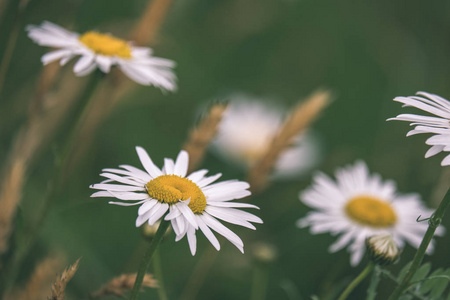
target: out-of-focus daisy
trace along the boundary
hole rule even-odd
[[[250,167],[258,161],[266,151],[274,137],[282,125],[284,114],[283,110],[279,107],[266,102],[262,102],[245,95],[237,95],[232,97],[232,101],[224,115],[216,137],[212,144],[214,150],[226,158],[239,165]],[[316,139],[310,134],[305,134],[297,137],[292,146],[283,153],[278,160],[275,166],[274,175],[280,177],[288,177],[298,175],[308,171],[317,164],[319,157],[319,147]]]
[[[299,194],[302,202],[316,210],[298,221],[297,226],[302,227],[310,226],[311,233],[315,234],[329,232],[333,235],[340,235],[337,241],[329,247],[329,252],[335,252],[347,246],[351,254],[351,264],[355,265],[360,262],[365,250],[365,239],[375,235],[386,233],[391,234],[395,242],[399,247],[403,247],[406,241],[414,247],[418,247],[428,226],[427,222],[417,222],[417,217],[421,215],[430,216],[433,212],[422,205],[419,196],[415,194],[400,195],[396,193],[395,183],[391,181],[382,181],[381,177],[377,174],[370,175],[366,163],[358,162],[351,166],[336,171],[336,182],[321,172],[315,176],[313,185]],[[436,234],[443,234],[443,229],[439,227]]]
[[[108,179],[100,183],[89,186],[102,191],[94,193],[90,197],[111,197],[119,200],[108,203],[125,206],[140,205],[135,225],[139,227],[146,222],[151,226],[165,215],[164,220],[170,220],[178,242],[186,234],[192,255],[196,253],[196,230],[200,229],[216,249],[220,250],[220,244],[211,229],[223,236],[243,252],[243,242],[237,235],[216,219],[253,229],[256,228],[249,222],[262,223],[261,219],[237,208],[259,208],[251,204],[230,202],[231,200],[243,198],[250,195],[248,183],[235,180],[230,180],[212,184],[222,175],[206,176],[208,170],[199,170],[186,177],[188,166],[188,155],[186,151],[181,151],[175,161],[166,157],[162,170],[157,167],[143,148],[136,147],[137,153],[145,171],[128,165],[121,165],[119,169],[104,169],[100,175]]]
[[[27,26],[28,36],[39,45],[57,48],[58,50],[52,51],[42,56],[41,60],[44,65],[54,61],[59,60],[61,65],[65,65],[69,60],[76,56],[80,56],[73,69],[76,76],[83,76],[89,74],[98,67],[103,73],[108,73],[112,66],[116,65],[130,78],[138,83],[145,85],[151,85],[170,91],[176,90],[176,77],[171,69],[176,65],[173,61],[152,56],[152,50],[149,48],[133,46],[130,42],[117,38],[109,34],[104,34],[94,31],[89,31],[81,35],[68,31],[61,27],[49,22],[45,21],[39,26],[31,25]]]
[[[440,96],[423,92],[417,92],[418,96],[402,97],[397,97],[393,100],[405,104],[402,106],[411,106],[434,115],[436,116],[426,116],[411,114],[401,114],[394,118],[387,119],[389,120],[396,120],[412,122],[410,125],[415,126],[414,129],[408,132],[406,136],[423,133],[430,133],[434,135],[427,139],[426,144],[433,146],[426,152],[425,157],[427,158],[437,154],[442,151],[446,152],[450,152],[450,102]],[[441,163],[442,166],[450,165],[450,155],[447,155]]]

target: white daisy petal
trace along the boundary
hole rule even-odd
[[[192,255],[194,256],[196,252],[196,237],[195,230],[193,227],[189,227],[187,232],[187,236],[190,250]]]
[[[196,221],[199,226],[199,227],[203,233],[215,248],[219,251],[220,249],[220,244],[216,237],[215,236],[209,228],[203,221],[201,216],[196,216]]]
[[[154,223],[158,221],[167,211],[169,209],[169,205],[165,203],[163,203],[158,210],[156,210],[152,216],[148,219],[148,223],[150,226],[154,225]]]
[[[214,207],[207,207],[206,212],[213,216],[214,217],[230,223],[238,225],[252,229],[257,229],[252,224],[243,219],[236,216],[231,213],[227,213],[226,211],[219,209],[214,209]]]
[[[401,97],[396,97],[394,101],[400,102],[407,106],[411,106],[436,116],[424,116],[412,114],[401,114],[394,118],[387,119],[389,120],[393,120],[413,122],[409,125],[414,126],[414,129],[408,132],[406,136],[411,136],[416,134],[427,133],[434,135],[427,139],[426,144],[432,145],[425,155],[426,158],[433,156],[443,151],[446,152],[450,152],[450,102],[440,96],[418,91],[419,96]],[[450,165],[450,159],[445,158],[440,165]]]
[[[198,225],[195,220],[195,216],[191,209],[185,204],[181,203],[179,206],[178,204],[178,208],[183,215],[190,224],[196,229],[198,229]]]
[[[202,219],[205,223],[206,224],[215,231],[223,236],[236,246],[242,253],[243,251],[243,243],[241,239],[233,232],[208,214],[203,214]]]
[[[174,170],[175,164],[173,160],[171,159],[165,158],[164,161],[164,168],[165,174],[174,174]]]
[[[89,68],[94,62],[95,56],[91,55],[84,55],[86,56],[81,56],[81,57],[75,64],[73,68],[74,73],[79,73]]]
[[[184,150],[182,150],[178,155],[177,159],[176,160],[173,173],[182,177],[185,177],[188,169],[188,160],[189,162],[188,153]]]
[[[229,207],[238,208],[236,207],[243,208],[251,208],[260,209],[256,206],[251,204],[244,203],[228,202],[218,202],[212,201],[208,203],[210,206],[223,207]]]
[[[141,201],[129,203],[112,201],[108,202],[110,204],[122,206],[132,206],[139,205],[143,203],[148,200],[143,200]]]
[[[96,62],[101,71],[105,73],[109,73],[109,72],[113,63],[113,61],[109,58],[103,55],[97,55],[96,58]]]
[[[151,200],[144,203],[144,204],[139,207],[138,211],[138,215],[142,215],[148,212],[154,206],[155,206],[158,201],[156,200]]]
[[[53,61],[61,59],[61,58],[69,56],[72,52],[71,50],[65,49],[60,49],[62,50],[57,50],[49,52],[42,56],[41,60],[44,65],[46,65],[49,63],[53,62]]]
[[[194,183],[198,183],[198,181],[202,179],[208,172],[208,170],[200,170],[195,172],[194,172],[190,174],[187,178],[194,182]]]
[[[217,174],[209,177],[204,177],[203,179],[198,182],[197,181],[197,185],[201,188],[206,186],[215,181],[223,175],[220,173]]]
[[[137,153],[142,164],[148,173],[154,178],[159,176],[163,174],[162,173],[160,169],[155,166],[146,151],[141,147],[137,146],[136,149]]]
[[[149,199],[149,198],[148,194],[141,193],[125,192],[119,192],[107,191],[114,197],[120,200],[124,200],[127,201],[131,200],[132,201],[141,200],[145,200]]]
[[[90,188],[95,189],[107,190],[114,191],[145,191],[145,188],[143,187],[139,187],[134,185],[132,186],[123,185],[111,184],[105,184],[101,183],[99,184],[95,184],[90,186]]]
[[[127,165],[120,165],[120,167],[125,169],[129,171],[135,176],[141,179],[146,182],[150,181],[152,178],[149,174],[135,167]],[[106,169],[102,170],[105,171],[105,170]]]

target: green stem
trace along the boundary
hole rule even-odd
[[[251,295],[250,299],[253,300],[264,300],[266,297],[267,285],[269,277],[269,272],[268,268],[269,268],[268,264],[264,263],[256,263],[256,264],[253,275],[253,281]]]
[[[130,299],[130,300],[134,300],[138,299],[138,295],[140,291],[144,277],[151,262],[152,257],[156,250],[166,231],[170,224],[170,222],[166,221],[162,221],[146,252],[141,262],[134,285]]]
[[[83,114],[98,84],[105,75],[98,70],[89,81],[77,104],[74,114],[74,121],[69,133],[63,143],[60,154],[57,156],[51,178],[48,185],[48,188],[41,203],[41,208],[35,213],[36,218],[30,222],[22,232],[16,232],[14,239],[16,242],[16,247],[9,258],[5,262],[0,274],[0,298],[14,283],[17,277],[20,268],[24,260],[33,246],[39,234],[40,229],[44,223],[49,211],[50,206],[56,199],[60,190],[64,173],[68,162],[69,156],[71,150],[79,128],[83,120]]]
[[[338,299],[339,300],[345,300],[356,287],[365,277],[371,273],[374,268],[375,264],[371,262],[369,262],[369,263],[363,271],[351,282],[340,296]]]
[[[449,189],[441,202],[435,212],[428,221],[429,225],[424,237],[414,257],[411,265],[409,271],[394,291],[388,300],[395,300],[399,298],[404,292],[413,276],[416,272],[420,266],[422,262],[427,249],[432,239],[437,228],[440,224],[444,215],[446,210],[450,203],[450,189]]]
[[[155,276],[158,281],[158,291],[159,299],[162,300],[168,300],[168,298],[164,285],[162,268],[161,263],[161,258],[160,251],[156,250],[155,249],[154,259],[153,257],[154,270]]]

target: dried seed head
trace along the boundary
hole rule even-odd
[[[75,274],[78,269],[78,265],[81,258],[79,258],[75,263],[64,270],[61,276],[57,277],[56,281],[53,283],[52,288],[52,295],[50,299],[53,300],[63,300],[65,296],[65,290],[68,283],[72,278]]]
[[[102,287],[97,291],[91,294],[91,298],[99,298],[112,295],[120,297],[124,297],[126,291],[132,290],[136,279],[137,273],[131,274],[123,274],[119,276],[114,278]],[[154,278],[152,274],[145,274],[144,279],[142,285],[144,287],[149,287],[154,288],[158,287],[158,282]]]

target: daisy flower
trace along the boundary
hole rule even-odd
[[[309,226],[311,233],[316,234],[329,232],[333,235],[340,235],[337,241],[329,247],[329,252],[335,252],[347,246],[351,256],[351,265],[355,266],[360,262],[365,251],[365,240],[369,237],[381,234],[391,234],[394,241],[399,247],[403,247],[406,241],[415,248],[419,246],[428,226],[427,222],[417,222],[417,217],[421,215],[428,216],[434,212],[423,206],[417,194],[410,194],[402,195],[396,193],[395,183],[391,181],[383,181],[378,174],[371,175],[365,163],[360,161],[351,166],[336,171],[336,181],[321,173],[317,174],[311,187],[300,193],[300,201],[316,210],[296,222],[299,227]],[[435,233],[442,234],[443,230],[440,226]],[[429,246],[428,253],[432,250]]]
[[[402,106],[412,106],[435,116],[426,116],[411,114],[401,114],[394,118],[387,119],[411,122],[410,126],[415,126],[414,129],[408,132],[407,136],[423,133],[430,133],[434,135],[426,140],[426,144],[432,146],[425,154],[426,158],[433,156],[443,151],[446,152],[450,152],[450,102],[440,96],[423,92],[418,92],[417,96],[401,97],[397,97],[393,100],[405,104]],[[450,165],[450,155],[447,155],[440,164],[443,166]]]
[[[200,170],[187,175],[189,157],[186,151],[182,150],[175,161],[166,157],[162,170],[157,167],[143,148],[136,147],[137,153],[145,171],[129,165],[121,165],[119,169],[104,169],[100,176],[107,178],[104,182],[89,186],[93,189],[101,190],[91,195],[91,197],[110,197],[118,199],[108,203],[125,206],[140,205],[135,227],[139,227],[146,222],[151,226],[165,215],[164,220],[170,221],[178,242],[186,234],[192,255],[196,253],[196,232],[199,228],[215,248],[220,251],[220,245],[212,230],[223,236],[243,252],[243,242],[235,233],[222,224],[219,220],[253,229],[256,228],[249,222],[262,223],[261,218],[237,208],[259,208],[251,204],[230,202],[234,199],[240,199],[250,195],[249,184],[241,181],[231,180],[214,183],[221,175],[206,176],[208,170]]]
[[[31,25],[27,26],[28,35],[33,41],[42,46],[52,47],[57,49],[42,56],[41,60],[44,65],[60,59],[60,65],[64,65],[75,56],[80,56],[73,69],[74,73],[78,76],[85,76],[93,71],[98,67],[103,73],[108,73],[112,66],[116,65],[130,78],[136,82],[145,85],[152,85],[162,89],[172,91],[176,90],[176,77],[171,69],[176,65],[173,61],[152,56],[152,50],[148,48],[134,46],[129,42],[115,37],[109,34],[105,34],[94,31],[89,31],[81,35],[77,33],[65,30],[64,28],[50,22],[45,21],[39,26]]]
[[[245,95],[236,95],[230,104],[219,126],[218,133],[212,144],[213,150],[222,156],[238,165],[248,168],[257,163],[270,145],[273,138],[279,130],[284,118],[284,114],[283,110],[276,106],[256,100]],[[299,135],[294,142],[293,146],[282,153],[275,165],[274,175],[278,177],[289,177],[303,174],[310,170],[318,163],[319,157],[319,148],[316,138],[310,134]]]

